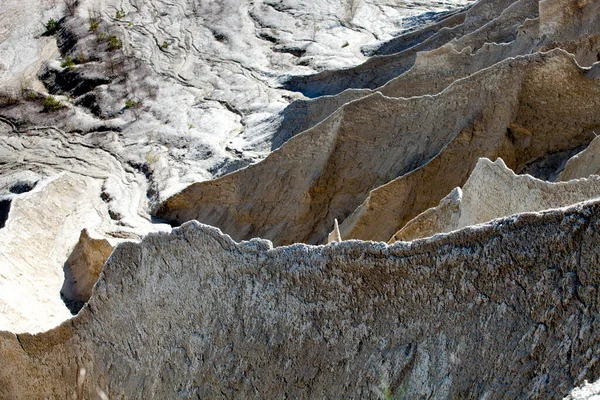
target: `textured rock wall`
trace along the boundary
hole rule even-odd
[[[273,249],[268,241],[255,240],[238,244],[215,229],[191,222],[169,234],[152,234],[140,244],[121,244],[108,261],[90,302],[76,318],[49,332],[36,335],[4,333],[0,334],[0,355],[11,362],[0,365],[0,396],[4,398],[67,397],[77,392],[83,397],[103,395],[128,398],[213,397],[376,398],[387,392],[412,398],[557,398],[565,395],[575,386],[600,376],[597,358],[599,259],[600,203],[591,203],[559,211],[520,215],[436,238],[388,246],[383,243],[349,241],[320,247],[297,245]]]

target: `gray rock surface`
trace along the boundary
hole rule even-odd
[[[235,194],[208,195],[211,206],[196,213],[192,210],[201,208],[204,201],[202,183],[195,189],[191,187],[177,196],[187,198],[185,202],[176,205],[170,200],[162,204],[159,214],[180,222],[193,218],[218,226],[238,239],[251,237],[255,235],[269,238],[278,244],[299,241],[318,243],[322,241],[336,218],[343,222],[341,226],[342,235],[347,238],[387,240],[410,219],[430,206],[434,206],[453,188],[446,183],[455,182],[457,187],[464,183],[479,156],[504,157],[510,166],[520,172],[529,173],[543,179],[555,180],[565,161],[589,142],[589,128],[580,127],[574,129],[577,136],[583,130],[588,132],[586,141],[558,148],[550,146],[539,153],[524,155],[528,160],[513,165],[513,149],[504,147],[499,142],[480,144],[483,152],[472,158],[456,147],[463,146],[460,142],[451,147],[455,148],[431,166],[423,162],[397,169],[393,173],[399,176],[405,174],[409,183],[384,185],[379,189],[383,194],[377,201],[377,193],[372,193],[368,200],[348,218],[349,210],[363,194],[356,194],[360,190],[371,190],[390,178],[380,171],[386,170],[377,164],[375,179],[369,174],[363,175],[360,189],[352,186],[340,189],[331,187],[326,199],[314,198],[309,187],[292,194],[289,188],[276,188],[278,201],[269,200],[265,207],[256,207],[251,216],[246,213],[253,205],[239,204]],[[575,3],[567,0],[541,3],[523,0],[511,3],[509,7],[502,8],[500,4],[481,2],[468,10],[474,29],[465,31],[458,39],[438,49],[418,54],[413,67],[378,90],[387,96],[398,97],[422,96],[430,94],[448,95],[448,85],[468,85],[462,80],[472,80],[471,74],[480,75],[489,69],[499,68],[496,63],[538,50],[556,47],[569,47],[579,64],[588,65],[591,58],[596,57],[600,31],[596,22],[597,14],[592,4]],[[296,101],[277,116],[259,127],[264,131],[273,131],[272,148],[277,148],[290,138],[307,128],[303,134],[310,135],[313,142],[320,140],[322,149],[316,151],[336,161],[325,166],[334,169],[352,154],[355,161],[363,157],[372,158],[364,148],[370,144],[367,139],[358,148],[347,151],[342,146],[328,147],[316,132],[333,129],[326,119],[337,120],[336,113],[343,113],[348,125],[355,124],[350,113],[358,109],[350,104],[360,104],[365,111],[361,114],[368,114],[370,109],[363,106],[372,101],[375,108],[380,107],[378,97],[370,90],[348,90],[336,96],[328,96],[308,101]],[[255,182],[273,180],[273,170],[288,171],[288,159],[281,161],[274,155],[263,162],[272,165],[240,172],[240,184],[263,191],[264,185]],[[401,122],[400,131],[415,125],[429,138],[433,133],[429,129],[429,121],[422,123],[427,114],[417,113]],[[357,136],[382,134],[373,130],[373,126],[384,132],[390,128],[378,113],[366,117],[369,121]],[[293,168],[288,174],[300,174],[305,167],[304,178],[328,173],[318,171],[322,166],[318,163],[292,161]],[[497,131],[498,141],[506,128],[507,136],[536,132],[537,127],[530,126],[523,131],[521,124],[529,125],[530,121],[522,121],[513,126],[511,121]],[[562,7],[578,17],[560,19],[560,23],[552,21],[548,16],[552,7]],[[415,198],[415,186],[436,178],[442,183],[424,187],[420,190],[425,193],[432,187],[442,191]],[[306,218],[296,206],[293,213],[279,211],[285,209],[289,200],[298,201],[306,209],[306,202],[310,203]],[[402,210],[389,211],[389,197],[406,196],[409,204],[402,204]],[[284,144],[289,154],[304,148],[304,141],[299,141],[300,145],[291,142]],[[472,117],[472,113],[456,109],[456,119],[465,121]],[[495,107],[497,92],[509,97],[510,90],[496,88],[494,98],[489,100],[491,107]],[[513,139],[517,147],[528,146],[526,138]],[[433,171],[426,178],[416,169],[422,166]],[[585,73],[592,80],[597,75],[597,68]],[[408,162],[414,154],[402,152],[403,161]],[[562,128],[562,119],[558,118],[554,134]],[[220,182],[206,185],[207,192],[220,185]],[[544,79],[555,79],[554,72],[547,71]],[[340,178],[329,178],[343,182],[345,173],[336,171]],[[391,225],[395,226],[378,233],[380,225]],[[239,197],[239,201],[248,203],[249,194]],[[394,219],[398,212],[406,214],[407,218]],[[220,202],[219,195],[228,206],[211,204]],[[381,216],[366,221],[383,209]],[[527,99],[521,108],[527,114]],[[389,148],[376,157],[384,157],[385,152],[392,153]],[[547,92],[550,97],[557,98],[556,92]],[[381,71],[374,69],[369,73],[378,75]],[[538,113],[548,113],[548,109],[540,109]],[[452,129],[451,123],[440,129]],[[421,100],[426,104],[431,99],[426,97]],[[238,179],[230,177],[224,184]],[[479,9],[485,10],[482,15],[477,14]],[[362,74],[357,73],[353,75],[360,79]],[[290,222],[283,221],[290,214]],[[561,101],[555,107],[563,108]],[[525,114],[519,118],[530,119]],[[534,96],[546,96],[537,92]],[[337,155],[340,150],[347,154]],[[544,18],[537,17],[541,11]],[[176,210],[168,211],[172,205]],[[443,170],[436,167],[441,163]],[[371,183],[372,189],[365,189]],[[352,182],[357,178],[349,177]],[[565,82],[571,79],[565,76]],[[197,189],[201,192],[192,194]]]
[[[269,241],[255,240],[238,244],[215,229],[192,222],[168,234],[151,234],[139,244],[125,243],[118,246],[106,265],[91,299],[78,316],[53,330],[39,335],[0,333],[0,356],[11,363],[0,366],[0,398],[66,397],[71,395],[139,398],[205,397],[380,398],[386,393],[414,398],[555,399],[566,395],[573,388],[598,377],[598,308],[600,203],[594,202],[563,210],[520,215],[429,239],[389,246],[384,243],[351,241],[316,247],[301,244],[273,249]]]

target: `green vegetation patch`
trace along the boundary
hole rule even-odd
[[[59,110],[64,107],[64,105],[52,95],[49,95],[44,101],[43,108],[45,112],[55,112]]]

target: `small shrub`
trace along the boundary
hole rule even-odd
[[[142,105],[140,103],[130,99],[127,99],[125,102],[125,108],[130,109],[138,108]]]
[[[162,49],[167,49],[169,47],[169,43],[167,41],[163,41],[163,44],[159,47]]]
[[[108,49],[112,51],[120,49],[123,47],[123,42],[114,35],[110,35],[108,39]]]
[[[126,15],[126,14],[125,10],[121,8],[121,9],[116,11],[115,19],[121,19],[125,17]]]
[[[397,387],[395,392],[391,389],[388,383],[384,380],[382,380],[379,387],[380,397],[384,400],[402,400],[405,398],[407,386],[406,382]]]
[[[321,28],[320,26],[315,26],[312,34],[312,40],[314,41],[318,32],[322,29]]]
[[[342,44],[341,48],[344,48],[349,46],[349,42],[347,41],[346,41]]]
[[[21,91],[24,98],[29,101],[33,101],[38,100],[39,96],[38,96],[37,92],[32,89],[23,87]]]
[[[88,18],[89,24],[89,31],[95,32],[98,28],[100,21],[96,18],[90,17]]]
[[[50,36],[48,35],[53,35],[58,31],[59,27],[59,22],[52,18],[51,18],[46,22],[45,27],[46,30],[44,34]]]
[[[102,32],[98,33],[98,37],[97,35],[99,41],[101,42],[105,40],[106,38],[106,34]]]
[[[66,57],[66,59],[61,63],[61,67],[64,68],[65,68],[69,71],[73,71],[75,68],[75,63],[70,57]]]
[[[43,108],[45,112],[55,112],[64,107],[62,103],[55,98],[54,96],[50,95],[44,100],[44,108]]]

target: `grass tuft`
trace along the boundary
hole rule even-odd
[[[75,63],[70,57],[66,57],[66,59],[61,63],[61,67],[64,68],[65,68],[69,71],[73,71],[75,68]]]
[[[44,101],[43,110],[46,112],[55,112],[59,110],[64,107],[64,105],[52,95],[49,95]]]
[[[59,27],[59,22],[52,18],[51,18],[46,22],[45,26],[46,32],[43,34],[48,36],[53,35],[58,31]]]

